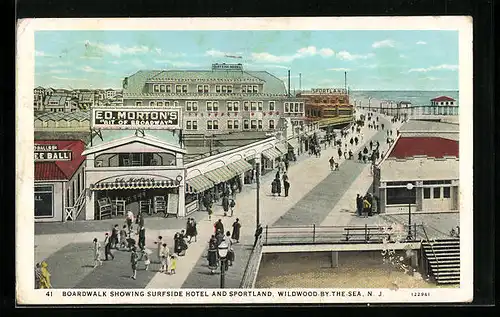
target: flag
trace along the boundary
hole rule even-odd
[[[227,55],[226,53],[225,57],[231,58],[242,59],[242,56],[232,55]]]

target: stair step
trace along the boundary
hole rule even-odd
[[[439,284],[460,284],[460,280],[458,279],[454,280],[447,280],[435,281]]]
[[[438,262],[445,261],[460,261],[460,257],[458,256],[440,256],[436,257],[436,258],[432,256],[433,257],[428,257],[428,261],[438,261]],[[437,260],[436,259],[437,257]]]
[[[440,246],[432,245],[434,246],[427,245],[423,245],[423,248],[426,250],[430,250],[435,249],[433,250],[446,249],[460,249],[460,245],[438,245]]]
[[[437,268],[430,269],[434,272],[433,273],[439,274],[450,273],[455,273],[459,274],[460,273],[460,269],[459,267],[453,268],[444,268],[441,267]]]
[[[442,268],[451,267],[460,267],[460,263],[449,263],[451,262],[441,263],[441,261],[438,265],[437,263],[433,263],[432,262],[431,267],[437,266],[436,267]]]
[[[447,280],[460,279],[460,274],[445,274],[441,275],[434,276],[437,280],[441,280],[443,281]]]

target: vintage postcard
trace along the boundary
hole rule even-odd
[[[17,138],[16,271],[18,304],[55,304],[359,303],[472,302],[473,279],[472,251],[472,20],[468,17],[276,18],[130,19],[21,19],[17,29]]]

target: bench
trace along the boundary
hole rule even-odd
[[[383,237],[387,237],[389,241],[390,239],[390,233],[386,233],[380,232],[381,227],[370,227],[366,226],[364,227],[348,227],[344,228],[345,233],[343,234],[345,238],[345,241],[350,241],[348,240],[352,237],[363,237],[365,242],[366,241],[370,241],[370,240],[373,236],[378,237],[379,237],[382,241]],[[392,230],[392,228],[388,226],[387,230]]]

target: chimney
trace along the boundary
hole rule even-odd
[[[345,81],[344,88],[347,92],[347,72],[345,72]]]
[[[291,81],[290,70],[288,70],[288,97],[292,96],[290,94],[291,91],[290,90],[290,84],[291,86],[290,81]]]

